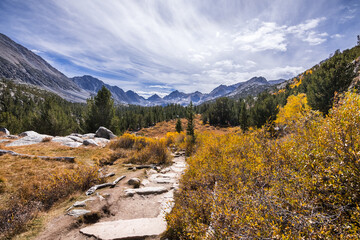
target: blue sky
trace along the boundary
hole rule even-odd
[[[135,0],[25,0],[0,0],[0,32],[38,54],[69,77],[88,74],[97,77],[107,83],[118,86],[126,90],[133,90],[146,97],[156,93],[163,96],[175,89],[188,93],[198,90],[205,93],[222,84],[228,85],[247,80],[254,76],[263,76],[269,79],[290,78],[326,58],[337,49],[343,50],[355,46],[356,36],[360,34],[360,2],[356,0],[230,0],[159,0],[155,1]]]

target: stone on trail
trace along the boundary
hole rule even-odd
[[[130,185],[131,185],[135,188],[139,188],[141,182],[139,178],[132,178],[130,179],[129,179],[127,183]]]
[[[134,189],[126,189],[125,191],[125,195],[128,196],[133,196],[135,194],[144,195],[157,194],[161,194],[168,191],[168,189],[164,187],[142,187],[144,188]]]
[[[67,213],[67,214],[71,216],[78,217],[86,214],[91,212],[91,211],[83,209],[77,209],[73,210]]]
[[[98,127],[100,128],[96,131],[95,136],[96,137],[110,139],[116,138],[116,137],[112,132],[112,131],[104,127]]]
[[[148,237],[157,236],[161,234],[165,231],[167,226],[164,218],[157,217],[159,218],[142,218],[127,220],[120,220],[108,222],[101,222],[84,228],[79,231],[88,236],[93,236],[99,239],[142,239]]]

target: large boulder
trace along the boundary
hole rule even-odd
[[[1,129],[0,127],[0,133],[5,133],[3,134],[7,136],[8,135],[10,135],[10,133],[8,129],[2,127]]]
[[[28,131],[21,133],[19,136],[23,137],[22,138],[18,140],[14,141],[9,144],[5,145],[8,146],[21,146],[35,144],[45,141],[47,140],[45,139],[52,139],[53,137],[49,135],[45,135],[32,131]]]
[[[98,127],[100,128],[96,131],[95,136],[96,137],[110,139],[116,138],[116,137],[112,132],[112,131],[104,127]]]

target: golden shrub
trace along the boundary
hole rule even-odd
[[[176,195],[174,210],[166,216],[169,226],[166,236],[172,239],[342,239],[360,239],[360,225],[358,220],[360,215],[360,159],[360,96],[355,93],[347,93],[332,110],[327,117],[307,118],[307,106],[301,106],[304,102],[304,96],[298,96],[291,100],[284,111],[292,111],[300,103],[300,114],[294,119],[284,118],[294,131],[280,138],[275,139],[270,136],[267,129],[251,130],[244,134],[240,133],[218,136],[211,134],[200,134],[197,139],[198,147],[195,155],[188,160],[189,168],[182,179],[180,193]],[[305,119],[307,124],[294,124],[301,119]],[[301,102],[290,102],[297,99]]]

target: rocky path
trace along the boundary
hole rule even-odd
[[[124,190],[124,202],[132,202],[131,207],[133,210],[131,214],[134,217],[118,214],[113,220],[101,222],[95,224],[81,229],[81,233],[89,236],[93,236],[99,239],[123,239],[136,238],[140,239],[157,236],[164,232],[166,228],[165,214],[172,210],[174,192],[178,187],[178,181],[186,166],[184,156],[178,156],[173,159],[174,162],[172,166],[161,170],[159,173],[154,170],[148,170],[147,173],[148,178],[143,180],[140,188],[128,189]],[[148,211],[148,208],[152,208],[152,211]]]
[[[159,235],[165,231],[167,226],[164,215],[172,209],[174,202],[174,193],[178,188],[179,184],[179,180],[186,167],[185,158],[184,154],[176,154],[172,165],[157,171],[152,169],[146,170],[146,174],[142,180],[139,188],[134,188],[127,183],[132,178],[138,176],[143,175],[144,169],[133,172],[118,184],[115,188],[99,190],[84,202],[77,202],[73,208],[67,213],[75,213],[96,212],[103,211],[106,207],[107,216],[103,216],[97,223],[84,225],[77,227],[71,228],[77,217],[75,216],[64,215],[52,220],[52,223],[48,223],[47,229],[36,239],[75,239],[79,240],[92,239],[159,239]]]

